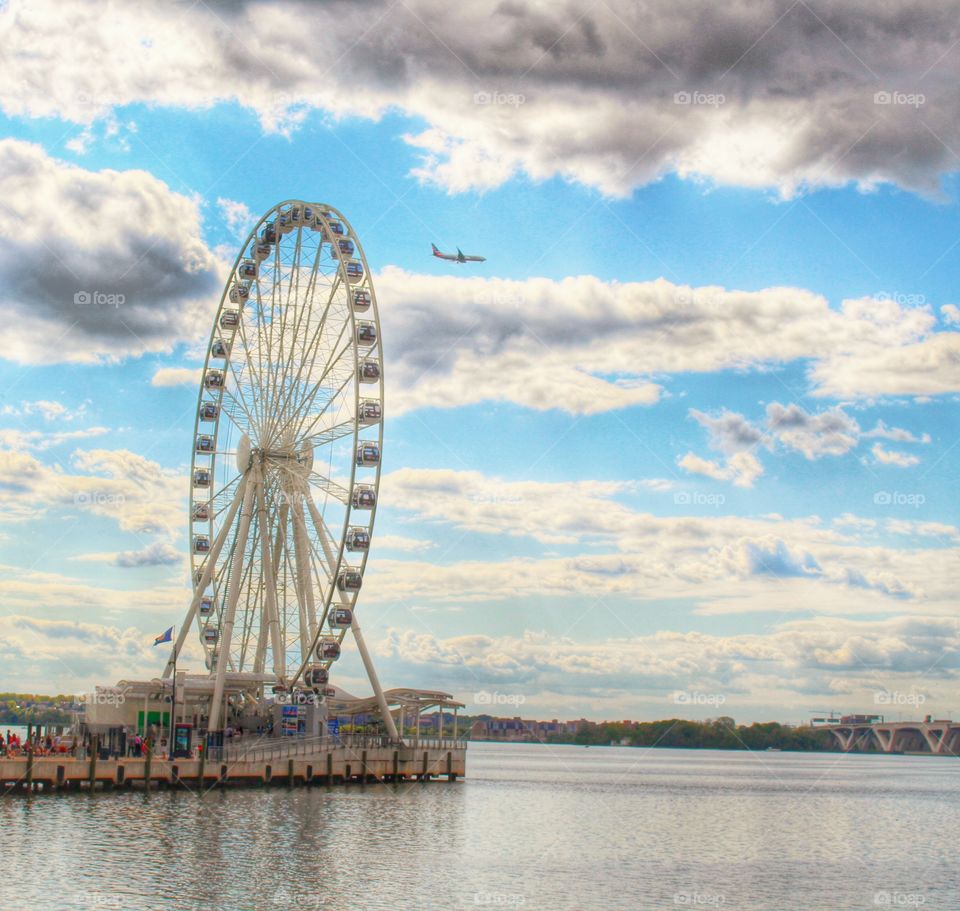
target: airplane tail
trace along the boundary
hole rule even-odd
[[[431,245],[433,254],[436,254],[440,252],[436,245],[432,243]]]

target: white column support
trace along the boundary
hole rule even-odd
[[[224,696],[224,683],[237,605],[242,584],[243,564],[244,555],[253,512],[252,505],[254,492],[259,483],[259,465],[255,463],[248,471],[248,479],[244,492],[238,531],[229,581],[227,604],[218,642],[218,656],[214,691],[211,699],[210,714],[207,727],[208,731],[219,731],[221,706]]]
[[[273,656],[273,670],[278,679],[285,677],[285,653],[281,643],[278,612],[276,600],[276,583],[275,560],[271,550],[265,494],[262,482],[257,488],[258,522],[260,528],[261,556],[265,599],[266,619]],[[265,652],[266,638],[262,636],[257,648]],[[262,666],[263,661],[258,654],[258,660]],[[280,532],[278,528],[278,544]]]
[[[337,561],[326,532],[325,525],[313,499],[309,492],[309,485],[304,483],[304,499],[307,504],[314,525],[328,564],[330,573],[335,575],[337,568]]]
[[[354,612],[351,628],[366,671],[378,703],[381,715],[391,741],[399,742],[400,738],[371,658]]]
[[[300,613],[300,637],[301,658],[304,663],[308,660],[317,632],[317,621],[314,598],[311,550],[307,534],[303,507],[297,492],[298,500],[293,507],[294,540],[295,546],[295,564],[297,575],[298,600]]]
[[[163,680],[169,678],[174,668],[175,656],[179,654],[196,616],[200,601],[206,588],[212,579],[217,560],[231,528],[234,518],[246,492],[249,477],[245,475],[241,480],[225,519],[207,555],[200,581],[195,587],[192,601],[182,624],[167,664],[162,675]]]
[[[307,505],[318,536],[321,542],[326,542],[326,538],[324,524],[321,516],[309,493],[309,486],[305,484],[305,490],[303,498]],[[314,608],[314,629],[307,655],[303,658],[301,666],[294,677],[295,680],[304,672],[308,659],[317,645],[322,634],[322,615],[317,623],[315,607]],[[338,568],[337,561],[333,559],[332,552],[328,550],[328,545],[324,543],[324,549],[328,559],[330,573],[335,575]],[[325,601],[321,610],[325,614],[329,606],[329,602]],[[332,598],[333,585],[330,589]],[[331,582],[335,581],[331,577]]]

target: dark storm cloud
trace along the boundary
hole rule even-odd
[[[196,203],[171,191],[165,184],[143,171],[91,172],[52,159],[36,146],[10,139],[0,144],[0,194],[5,202],[0,215],[0,273],[5,278],[0,293],[0,310],[17,329],[16,338],[4,351],[5,356],[24,361],[89,360],[99,357],[119,357],[162,349],[188,334],[190,322],[198,316],[197,301],[214,302],[220,285],[217,263],[201,239]]]
[[[293,130],[305,109],[372,117],[397,108],[427,125],[425,133],[407,139],[425,158],[417,176],[455,191],[496,186],[518,172],[540,179],[559,176],[620,195],[669,171],[747,186],[774,187],[786,195],[820,184],[892,182],[928,193],[937,192],[942,174],[956,169],[960,135],[960,94],[956,90],[960,53],[960,3],[929,0],[882,5],[868,0],[769,0],[747,4],[618,0],[594,5],[508,0],[497,5],[451,4],[445,0],[350,3],[149,4],[119,9],[109,32],[84,0],[70,0],[49,8],[40,0],[29,5],[14,3],[0,28],[7,57],[19,74],[0,88],[0,102],[8,113],[55,114],[84,123],[132,100],[197,109],[231,98],[257,111],[266,129]],[[477,93],[510,93],[519,103],[474,103]],[[72,50],[85,47],[104,64],[91,69]],[[44,24],[42,47],[29,39]]]

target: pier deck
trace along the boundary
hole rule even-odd
[[[421,741],[417,744],[356,746],[317,744],[270,746],[253,745],[247,750],[230,749],[223,758],[161,759],[154,757],[102,759],[94,755],[81,759],[66,755],[0,758],[0,795],[59,790],[70,791],[119,788],[179,787],[200,791],[219,786],[335,784],[350,782],[393,782],[442,778],[452,782],[465,775],[466,748],[462,741]]]

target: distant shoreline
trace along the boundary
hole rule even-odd
[[[914,757],[959,758],[948,754],[938,754],[922,751],[900,751],[888,753],[878,750],[845,752],[838,747],[829,749],[815,750],[808,750],[784,748],[777,748],[770,750],[766,748],[756,749],[747,747],[686,746],[611,744],[580,744],[568,742],[521,741],[511,741],[484,739],[472,739],[467,742],[513,746],[531,746],[542,747],[565,746],[599,749],[614,748],[656,750],[675,750],[689,752],[697,751],[709,752],[758,753],[774,752],[787,753],[792,755],[829,754],[886,757]]]
[[[695,745],[680,746],[659,744],[650,745],[638,744],[604,743],[586,744],[567,741],[530,741],[471,738],[467,743],[486,743],[513,746],[566,746],[599,749],[613,748],[659,750],[705,751],[750,753],[765,752],[778,752],[798,754],[821,753],[843,753],[839,748],[822,749],[754,748],[746,746],[734,747],[703,746]],[[905,755],[903,754],[882,754],[878,752],[876,755]],[[874,755],[871,753],[863,753],[862,755]]]

